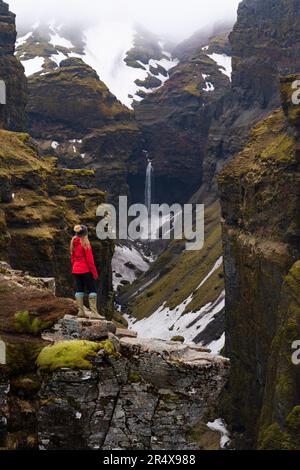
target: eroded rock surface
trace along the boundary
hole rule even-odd
[[[20,62],[14,57],[16,34],[15,15],[9,11],[8,5],[1,0],[0,3],[0,80],[5,81],[6,104],[0,104],[0,128],[15,130],[22,130],[25,123],[25,109],[27,98],[27,83],[24,72],[24,69]]]
[[[42,403],[38,416],[39,443],[41,449],[161,449],[195,449],[199,445],[191,439],[193,429],[216,402],[226,380],[229,364],[227,359],[206,353],[196,347],[186,346],[171,342],[130,338],[122,338],[120,342],[120,354],[104,354],[102,349],[91,362],[94,367],[90,370],[80,370],[62,369],[51,372],[42,370],[43,383],[40,395]]]

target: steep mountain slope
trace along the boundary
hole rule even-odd
[[[162,88],[146,97],[143,101],[135,106],[136,119],[142,134],[141,147],[153,162],[156,178],[156,197],[159,202],[186,202],[191,195],[198,189],[202,182],[202,165],[207,137],[214,110],[214,104],[230,89],[231,61],[229,56],[220,54],[219,50],[227,50],[226,36],[218,41],[215,37],[211,39],[214,45],[217,41],[220,48],[208,45],[195,49],[176,66],[171,72],[170,78]],[[145,170],[145,163],[139,157],[140,153],[134,157],[136,164],[132,169],[129,180],[134,199],[138,199],[141,192],[140,182]],[[227,68],[222,67],[225,59]],[[219,54],[215,55],[217,49]]]
[[[169,78],[169,70],[177,64],[178,60],[172,57],[167,44],[158,37],[143,28],[129,24],[114,22],[102,23],[86,29],[73,25],[71,20],[66,25],[59,22],[52,21],[48,24],[41,22],[32,26],[29,31],[23,29],[17,43],[17,56],[25,67],[26,75],[30,76],[34,74],[43,75],[58,67],[61,61],[70,58],[80,58],[88,65],[96,70],[101,79],[107,86],[112,94],[125,105],[131,108],[134,101],[141,101],[144,96],[160,87]],[[105,43],[105,47],[98,46]]]
[[[96,72],[79,58],[70,58],[61,62],[60,66],[44,75],[34,75],[29,78],[29,102],[27,108],[28,119],[31,133],[36,139],[41,149],[58,157],[60,166],[71,168],[94,169],[96,173],[96,182],[97,186],[113,195],[126,194],[128,190],[127,183],[127,168],[132,149],[136,144],[139,132],[132,113],[113,96],[104,83],[100,81]]]
[[[226,300],[226,354],[231,360],[231,375],[224,405],[226,416],[236,434],[236,446],[243,448],[284,449],[299,449],[299,425],[300,369],[292,360],[293,342],[299,340],[300,331],[299,320],[299,261],[300,255],[299,232],[299,139],[300,119],[299,106],[292,103],[292,83],[300,76],[287,76],[282,79],[281,87],[284,112],[280,109],[256,126],[247,145],[224,170],[219,179],[222,205]]]
[[[28,134],[12,132],[8,130],[0,129],[0,218],[1,234],[0,259],[7,261],[15,268],[30,272],[38,276],[55,277],[57,281],[57,292],[62,295],[70,295],[73,290],[73,281],[70,273],[69,242],[74,224],[78,223],[78,218],[92,227],[96,224],[96,207],[106,199],[104,193],[95,187],[95,175],[93,171],[58,169],[56,160],[48,156],[42,157],[39,153],[35,144]],[[14,23],[15,19],[14,15],[9,13],[6,4],[0,2],[1,13],[0,18],[0,39],[5,55],[1,57],[3,68],[8,86],[7,103],[3,105],[4,127],[11,129],[24,126],[24,111],[26,100],[24,93],[26,81],[23,68],[14,56],[15,27]],[[99,298],[105,305],[112,289],[111,276],[111,260],[114,248],[110,242],[104,243],[95,240],[96,263],[101,266],[102,286]],[[8,61],[13,65],[6,67]]]
[[[230,36],[233,70],[231,91],[223,97],[218,103],[210,129],[203,166],[203,181],[201,197],[211,199],[212,195],[217,195],[217,190],[215,176],[221,169],[225,161],[229,159],[242,148],[248,137],[249,132],[253,125],[265,117],[280,104],[279,85],[279,74],[296,73],[300,67],[298,51],[299,47],[299,17],[300,13],[298,0],[264,0],[244,0],[239,5],[237,21]]]
[[[126,318],[129,322],[130,327],[142,336],[169,339],[177,337],[187,342],[194,342],[210,348],[215,352],[220,352],[224,344],[224,293],[222,263],[221,229],[219,221],[220,216],[218,202],[206,209],[205,244],[203,250],[194,252],[186,251],[184,242],[173,241],[151,266],[149,270],[134,283],[121,290],[118,299],[124,309],[127,313]]]
[[[40,157],[27,134],[18,134],[0,130],[0,137],[1,146],[0,153],[1,166],[0,175],[1,180],[0,201],[1,245],[0,258],[12,264],[14,268],[26,270],[36,275],[56,278],[58,293],[66,295],[72,294],[73,288],[72,277],[70,273],[69,246],[69,240],[72,233],[72,228],[78,221],[78,217],[84,224],[84,220],[92,229],[96,222],[96,207],[104,201],[104,193],[94,188],[95,178],[93,171],[75,170],[64,170],[57,168],[54,159]],[[103,279],[103,294],[106,298],[111,288],[111,271],[110,262],[113,251],[111,244],[102,244],[94,239],[97,263],[101,268]]]

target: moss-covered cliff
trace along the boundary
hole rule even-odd
[[[292,343],[300,338],[299,319],[299,292],[300,224],[299,211],[300,203],[299,180],[300,176],[299,159],[299,107],[292,103],[292,84],[298,76],[284,77],[281,84],[284,113],[281,108],[256,126],[251,133],[251,138],[245,147],[224,170],[219,179],[222,206],[226,301],[226,354],[231,360],[231,373],[228,391],[224,400],[224,411],[236,435],[236,446],[243,448],[300,448],[298,408],[300,401],[300,368],[292,363]]]
[[[84,222],[90,227],[97,262],[101,276],[102,293],[106,299],[111,288],[111,259],[114,250],[110,242],[101,242],[95,238],[96,216],[96,207],[105,200],[105,194],[99,190],[95,189],[95,175],[93,171],[77,170],[64,170],[57,167],[55,158],[40,157],[29,135],[0,130],[0,178],[1,182],[0,199],[0,213],[1,235],[0,259],[7,261],[15,268],[24,270],[38,276],[55,277],[57,281],[57,289],[59,294],[71,294],[73,285],[70,267],[69,252],[69,241],[72,234],[72,227],[79,221]]]
[[[29,102],[27,108],[30,130],[43,152],[57,156],[60,166],[71,168],[93,169],[96,173],[95,183],[97,187],[108,192],[111,199],[120,194],[124,195],[128,193],[127,177],[130,157],[139,135],[138,129],[132,112],[119,102],[99,78],[96,72],[79,58],[71,58],[61,62],[60,66],[43,74],[32,75],[29,79]]]
[[[298,0],[244,0],[239,3],[237,21],[229,37],[232,51],[232,83],[231,90],[219,100],[209,133],[203,166],[203,180],[202,193],[211,197],[212,193],[217,194],[216,176],[221,170],[224,164],[242,149],[249,137],[249,133],[252,127],[280,105],[279,80],[280,75],[296,73],[300,70],[299,53],[299,37],[300,13]]]
[[[6,104],[0,104],[0,128],[4,128],[12,130],[22,130],[25,122],[25,108],[27,97],[27,84],[24,73],[24,70],[21,64],[14,56],[15,44],[16,36],[15,15],[9,11],[8,5],[1,0],[0,3],[0,80],[5,81],[6,95]]]

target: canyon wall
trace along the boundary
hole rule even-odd
[[[300,237],[300,221],[299,214],[300,200],[299,183],[300,177],[299,128],[300,118],[299,105],[292,103],[292,85],[299,76],[293,75],[282,78],[281,83],[282,108],[275,111],[252,130],[250,139],[245,147],[225,168],[219,178],[223,221],[223,234],[226,298],[226,355],[231,359],[231,373],[227,393],[224,399],[224,412],[236,435],[237,448],[286,449],[299,448],[300,367],[292,363],[293,342],[300,339],[299,279]]]
[[[242,149],[247,140],[252,127],[280,105],[279,80],[280,75],[296,73],[300,70],[299,46],[300,30],[300,6],[298,0],[244,0],[239,4],[237,21],[229,37],[232,51],[232,86],[230,92],[224,95],[218,102],[214,112],[214,118],[211,123],[203,165],[203,183],[200,194],[207,199],[217,194],[216,176],[221,170],[225,162],[231,158]]]
[[[0,80],[5,82],[6,104],[0,104],[0,128],[15,130],[22,130],[25,122],[25,109],[27,98],[27,82],[24,73],[24,69],[18,60],[14,57],[16,34],[15,15],[9,11],[8,5],[1,0],[0,3]]]

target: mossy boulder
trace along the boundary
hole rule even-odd
[[[52,346],[49,346],[43,349],[37,359],[37,365],[39,369],[44,370],[53,371],[64,368],[77,369],[92,369],[93,367],[91,360],[100,350],[104,350],[106,354],[110,355],[115,353],[115,349],[113,343],[109,340],[99,343],[87,341],[73,340],[75,341],[66,341],[58,343]]]

